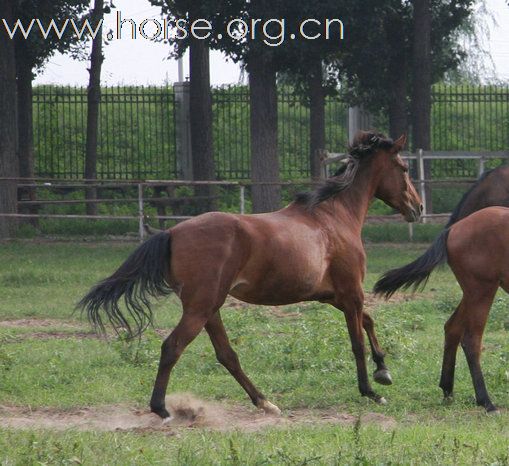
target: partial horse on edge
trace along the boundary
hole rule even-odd
[[[509,293],[509,209],[503,206],[509,206],[509,167],[503,166],[485,173],[463,197],[453,212],[445,228],[426,251],[414,261],[400,268],[388,271],[376,282],[374,292],[389,297],[400,288],[418,288],[425,285],[432,271],[439,265],[447,261],[463,291],[463,296],[461,302],[445,325],[445,340],[442,372],[440,383],[445,398],[452,398],[457,347],[461,342],[469,367],[476,395],[477,404],[484,407],[489,412],[496,410],[488,395],[480,364],[480,356],[482,337],[487,318],[496,292],[499,286]]]

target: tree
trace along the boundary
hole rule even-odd
[[[244,20],[247,24],[253,18],[264,20],[278,17],[278,6],[285,3],[281,0],[274,2],[263,0],[256,2],[247,2],[239,0],[220,1],[210,0],[203,2],[191,2],[180,0],[150,0],[152,4],[161,6],[164,14],[168,14],[172,20],[186,20],[189,29],[195,17],[206,20],[212,25],[213,32],[203,41],[211,48],[222,51],[235,62],[243,62],[250,75],[250,111],[251,165],[252,179],[255,183],[252,190],[253,210],[257,212],[276,209],[280,206],[279,165],[277,154],[277,104],[275,82],[278,69],[274,50],[262,44],[260,36],[254,40],[237,40],[224,29],[231,20]],[[176,55],[181,55],[184,49],[194,46],[190,36],[172,42]]]
[[[276,210],[280,207],[281,188],[278,184],[279,178],[279,162],[277,148],[277,102],[276,69],[271,54],[258,50],[250,55],[247,62],[247,70],[249,74],[250,102],[250,136],[251,158],[251,179],[254,183],[251,190],[253,212],[264,212]]]
[[[413,68],[414,36],[414,3],[401,0],[389,0],[385,2],[370,1],[353,3],[349,11],[350,25],[348,32],[345,36],[344,47],[334,61],[335,69],[345,86],[345,94],[350,103],[356,104],[360,103],[376,113],[388,111],[391,136],[395,137],[408,130],[414,74]],[[471,16],[474,0],[453,0],[446,2],[439,0],[429,0],[431,15],[431,84],[442,79],[446,72],[456,68],[466,54],[458,42],[458,32]]]
[[[195,38],[189,47],[190,51],[190,124],[193,176],[194,180],[215,180],[215,166],[213,152],[212,109],[212,98],[210,84],[209,48],[206,43]],[[215,203],[213,198],[215,190],[209,186],[197,186],[194,191],[199,199],[198,208],[200,212],[215,210]]]
[[[172,56],[180,57],[189,49],[190,89],[190,122],[191,144],[193,179],[199,181],[210,181],[216,179],[213,146],[212,115],[212,98],[210,84],[209,45],[208,41],[195,38],[190,35],[187,39],[171,41]],[[152,4],[161,8],[163,15],[174,21],[186,19],[190,25],[196,20],[208,18],[210,14],[209,8],[214,5],[207,2],[192,2],[181,0],[149,0]],[[195,194],[198,199],[197,210],[201,212],[215,209],[215,203],[213,198],[215,191],[211,186],[196,186],[194,190]]]
[[[69,26],[63,30],[63,24],[72,19],[79,23],[82,16],[88,6],[88,0],[40,0],[35,2],[31,0],[20,0],[17,5],[11,21],[8,21],[12,29],[17,18],[27,28],[36,17],[48,32],[47,37],[43,37],[39,30],[33,27],[26,37],[18,31],[13,41],[15,48],[15,61],[17,85],[17,102],[19,153],[19,177],[34,178],[34,158],[32,108],[32,82],[37,73],[42,69],[49,58],[57,51],[64,53],[73,51],[75,55],[79,55],[78,51],[72,48],[81,40]],[[32,201],[35,200],[35,189],[29,188],[21,189],[19,195]],[[31,213],[35,213],[34,207],[27,209]],[[55,33],[56,29],[63,31],[60,35]],[[53,19],[55,28],[50,25]]]
[[[89,80],[87,91],[87,126],[86,139],[85,166],[84,175],[87,180],[95,180],[97,177],[97,148],[99,125],[99,114],[101,94],[101,71],[104,58],[102,50],[102,25],[98,33],[92,42],[92,47],[90,59]],[[94,28],[103,22],[105,6],[103,0],[95,0],[91,16],[92,24]],[[86,208],[87,215],[97,215],[97,204],[93,201],[97,199],[97,188],[91,187],[86,189],[85,196],[87,201]]]
[[[413,55],[412,72],[413,76],[412,89],[412,126],[413,146],[414,150],[429,150],[431,146],[431,96],[432,74],[431,45],[431,27],[432,21],[431,0],[413,0]],[[430,187],[427,183],[425,191],[427,211],[432,213],[432,200]],[[426,160],[424,166],[424,179],[431,179],[431,160]]]
[[[6,30],[0,27],[0,106],[1,110],[0,114],[0,214],[15,214],[17,210],[16,182],[3,180],[1,178],[16,178],[18,174],[17,150],[16,93],[16,75],[14,43],[8,36]],[[6,238],[14,233],[16,224],[15,219],[0,216],[0,238]],[[14,16],[11,2],[1,1],[0,6],[0,17],[10,21]]]

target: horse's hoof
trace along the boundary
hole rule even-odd
[[[162,419],[162,426],[167,425],[171,423],[172,420],[173,422],[173,418],[171,415]]]
[[[387,403],[387,401],[384,397],[380,397],[376,400],[375,400],[377,404],[384,405],[388,404]]]
[[[443,400],[443,404],[445,405],[449,405],[453,403],[454,402],[454,398],[451,393],[450,395],[448,395],[444,396]]]
[[[151,412],[152,412],[162,418],[164,422],[167,418],[168,419],[172,418],[169,412],[163,407],[164,408],[159,408],[151,407]]]
[[[392,378],[389,371],[386,369],[382,369],[375,371],[373,375],[374,377],[375,382],[376,382],[383,385],[390,385],[393,383]]]
[[[490,405],[492,406],[486,407],[486,414],[490,416],[496,416],[500,415],[500,412],[494,405]]]
[[[275,416],[281,416],[281,411],[277,406],[270,402],[266,400],[262,400],[258,403],[257,407],[262,410],[267,414]]]

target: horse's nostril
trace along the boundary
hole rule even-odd
[[[419,206],[420,212],[422,215],[424,208],[423,204],[420,204]]]

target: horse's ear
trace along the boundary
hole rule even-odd
[[[405,134],[404,134],[400,136],[394,143],[392,151],[393,153],[397,153],[404,149],[405,146],[407,141],[407,138]]]

